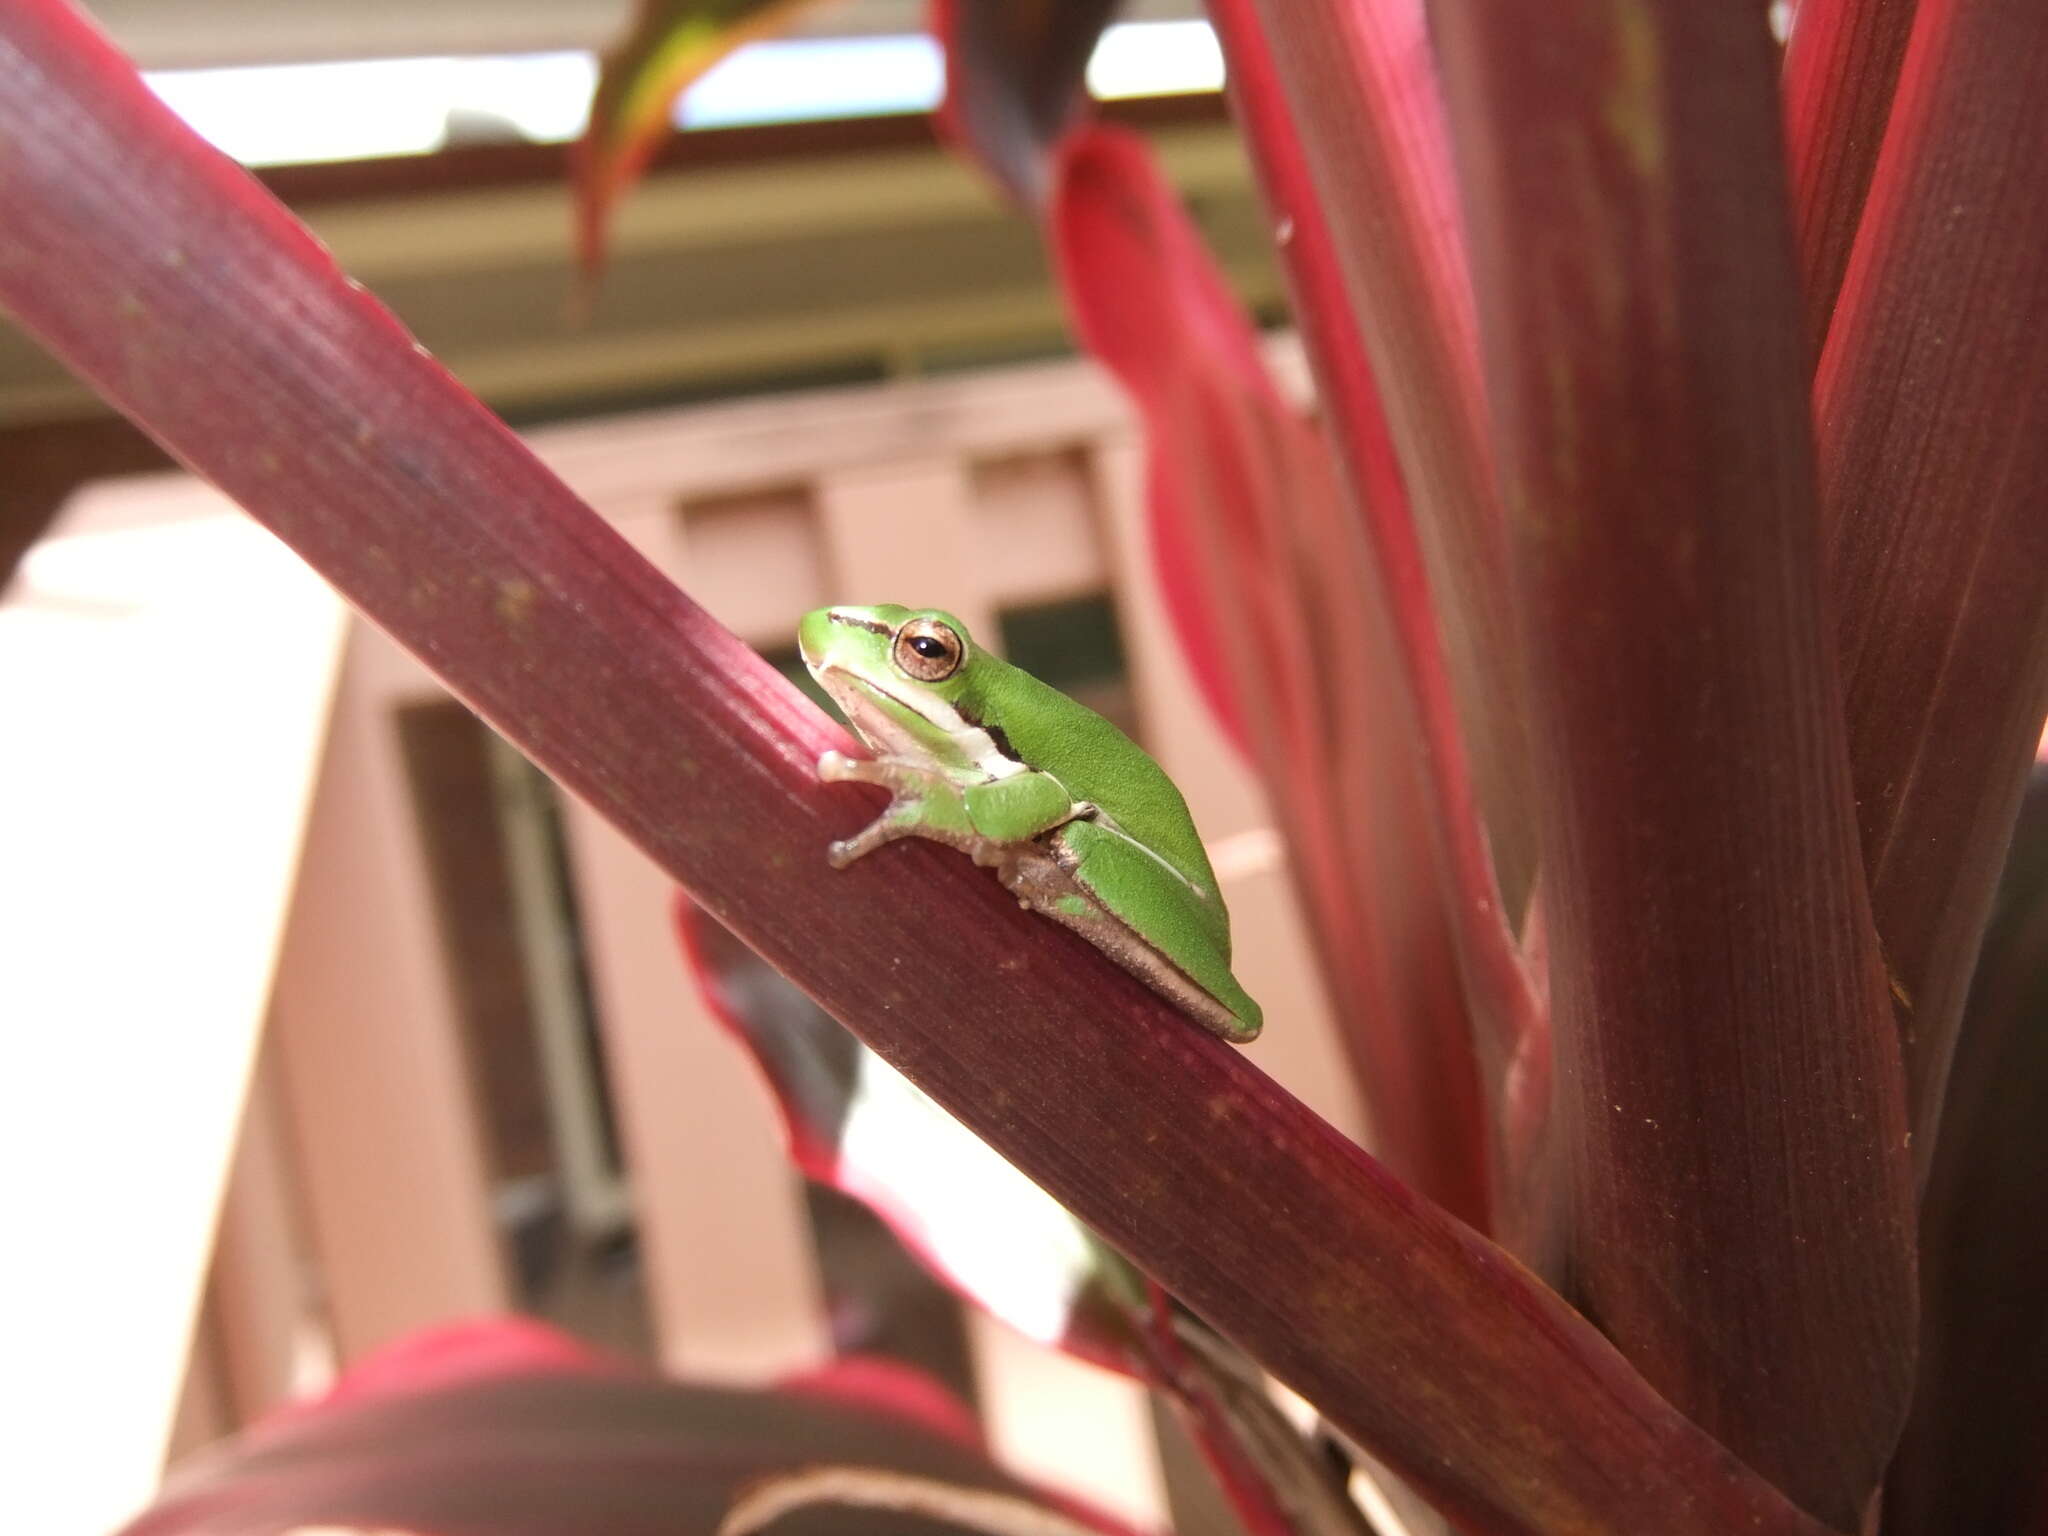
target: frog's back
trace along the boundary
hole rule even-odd
[[[971,711],[1004,723],[996,735],[998,745],[1026,764],[1057,776],[1075,798],[1096,804],[1120,830],[1164,859],[1207,901],[1219,904],[1215,877],[1183,796],[1163,770],[1112,722],[1022,670],[985,654],[979,658],[974,695],[961,701]]]

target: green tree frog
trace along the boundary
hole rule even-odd
[[[864,782],[889,788],[894,798],[872,825],[827,850],[835,869],[903,836],[919,836],[962,850],[995,872],[1020,903],[1070,927],[1214,1032],[1235,1043],[1249,1042],[1261,1031],[1262,1011],[1231,974],[1228,917],[1212,870],[1181,793],[1157,764],[1108,720],[975,644],[960,621],[941,610],[883,606],[822,608],[803,617],[798,631],[801,657],[876,756],[866,761],[828,751],[817,766],[824,782]]]

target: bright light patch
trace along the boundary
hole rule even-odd
[[[215,147],[248,164],[302,163],[417,154],[435,150],[443,141],[451,92],[451,59],[409,59],[151,72],[144,79],[166,104]]]
[[[937,106],[943,92],[943,60],[933,39],[923,35],[791,40],[751,44],[735,52],[682,97],[675,119],[684,128],[728,127],[777,122],[819,120],[929,111]]]
[[[539,142],[564,142],[580,132],[595,82],[595,62],[587,52],[556,52],[511,56],[412,58],[149,72],[144,79],[171,108],[218,148],[247,164],[261,166],[431,153],[448,146],[451,123],[466,137],[501,135]],[[736,51],[683,96],[675,116],[679,126],[699,129],[925,112],[935,109],[943,91],[943,60],[929,36],[919,35],[787,39],[755,43]],[[1104,99],[1215,90],[1224,79],[1220,52],[1206,22],[1123,23],[1107,30],[1088,69],[1089,87]]]
[[[840,1136],[841,1178],[851,1194],[875,1196],[922,1226],[920,1243],[933,1263],[1001,1319],[1031,1339],[1054,1345],[1064,1338],[1071,1306],[1087,1285],[1100,1259],[1075,1218],[880,1057],[862,1048],[858,1079]],[[897,1191],[916,1191],[910,1198],[897,1198]]]
[[[1225,78],[1224,58],[1212,29],[1205,20],[1119,24],[1108,29],[1101,38],[1087,68],[1087,82],[1092,95],[1107,100],[1222,90]]]

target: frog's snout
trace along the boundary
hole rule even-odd
[[[827,651],[832,623],[832,609],[822,608],[807,613],[800,621],[798,628],[798,644],[801,657],[807,666],[813,668],[819,665]]]

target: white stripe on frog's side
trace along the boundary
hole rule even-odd
[[[1029,766],[999,749],[994,738],[982,727],[969,723],[951,703],[933,693],[906,688],[899,682],[889,691],[837,668],[827,667],[819,678],[864,741],[880,756],[909,758],[924,755],[924,746],[905,734],[898,723],[876,704],[877,697],[885,698],[926,720],[955,743],[962,756],[991,781],[1030,772]]]

